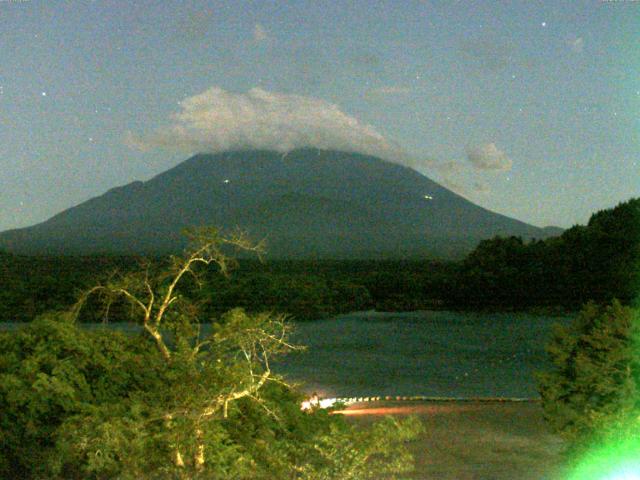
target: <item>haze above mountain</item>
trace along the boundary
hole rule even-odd
[[[480,240],[499,235],[515,235],[527,238],[545,238],[563,231],[555,227],[539,228],[487,210],[446,189],[413,169],[363,154],[313,149],[297,149],[286,154],[257,150],[195,155],[173,168],[145,182],[138,181],[111,190],[100,196],[68,209],[35,226],[0,233],[0,248],[16,253],[41,254],[135,253],[150,254],[178,251],[184,245],[183,228],[196,225],[212,225],[227,230],[240,227],[256,240],[266,238],[269,258],[344,258],[459,257],[471,250]]]

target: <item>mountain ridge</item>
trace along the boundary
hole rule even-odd
[[[490,211],[472,203],[409,167],[363,154],[300,148],[286,154],[263,150],[237,151],[214,154],[198,154],[144,182],[136,181],[110,189],[103,194],[61,212],[35,226],[0,232],[0,247],[18,253],[154,253],[175,251],[184,245],[180,232],[184,227],[207,224],[229,229],[240,226],[255,238],[267,237],[270,257],[385,258],[419,256],[458,257],[470,250],[482,239],[498,235],[515,235],[527,238],[544,238],[557,233]]]

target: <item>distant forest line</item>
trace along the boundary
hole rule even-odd
[[[429,309],[503,310],[539,310],[545,312],[576,310],[590,300],[603,303],[615,298],[626,304],[634,303],[640,290],[640,199],[632,199],[613,208],[594,213],[586,226],[574,226],[558,237],[527,242],[518,237],[496,238],[483,241],[462,261],[450,262],[432,260],[338,261],[319,260],[273,261],[241,260],[228,279],[213,270],[201,272],[206,278],[205,289],[201,290],[187,286],[182,293],[200,302],[206,317],[216,316],[234,307],[243,307],[249,311],[270,311],[287,313],[299,320],[310,320],[358,310],[403,311]],[[111,271],[131,269],[133,258],[124,256],[38,257],[0,253],[0,321],[25,322],[46,311],[65,309],[74,303],[81,291],[108,277]],[[129,308],[125,302],[111,306],[110,318],[127,321]],[[97,307],[85,315],[84,321],[101,321],[101,313]],[[157,258],[151,262],[161,263],[167,259]]]

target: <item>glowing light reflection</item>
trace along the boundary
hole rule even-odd
[[[313,399],[307,400],[302,402],[301,407],[302,410],[309,410],[315,407],[324,409],[332,407],[336,403],[337,399],[335,398],[327,398],[325,399]]]
[[[626,465],[618,469],[610,475],[608,475],[602,479],[604,480],[640,480],[640,462],[635,462],[631,465]]]
[[[567,480],[640,480],[640,440],[631,434],[631,438],[625,442],[612,442],[588,453],[578,462],[577,466]]]

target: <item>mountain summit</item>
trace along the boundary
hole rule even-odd
[[[481,240],[497,235],[516,235],[528,238],[543,238],[559,232],[535,227],[477,206],[412,169],[374,157],[361,154],[300,148],[285,155],[271,151],[239,151],[216,154],[199,154],[146,182],[139,181],[120,187],[66,210],[35,226],[0,233],[0,248],[17,253],[81,254],[101,252],[124,253],[161,253],[177,250],[183,246],[182,228],[194,225],[212,225],[224,229],[243,228],[255,239],[266,238],[269,258],[350,258],[457,257],[469,251]]]

